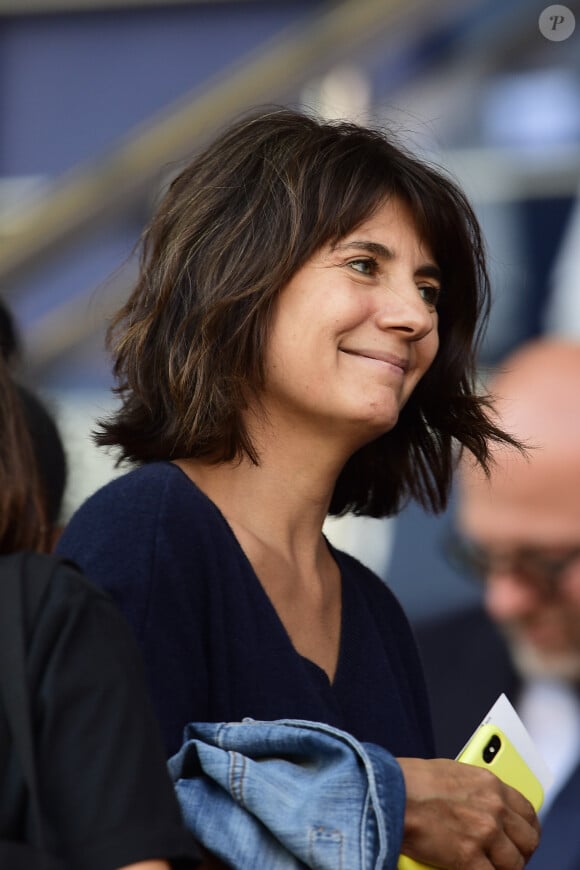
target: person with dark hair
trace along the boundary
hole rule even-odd
[[[50,551],[54,546],[60,532],[59,524],[67,477],[67,458],[60,432],[53,417],[42,400],[29,388],[15,381],[17,393],[24,412],[24,417],[31,440],[36,468],[39,475],[39,496],[43,501],[46,509],[45,542],[41,549]],[[0,299],[0,353],[11,371],[16,363],[20,362],[22,342],[15,320],[8,306]]]
[[[47,507],[33,445],[19,394],[8,369],[6,361],[0,354],[0,554],[24,550],[47,551]]]
[[[40,551],[47,550],[47,504],[22,403],[4,360],[0,355],[0,864],[10,870],[54,867],[81,870],[112,870],[120,867],[135,870],[169,870],[169,860],[181,868],[197,866],[197,848],[183,824],[166,766],[159,730],[147,694],[139,650],[117,607],[103,591],[91,585],[72,563]],[[14,684],[19,666],[23,679]]]
[[[11,364],[19,359],[21,352],[21,343],[20,339],[13,315],[4,301],[0,297],[0,355],[5,359],[7,363]]]
[[[408,622],[390,590],[361,563],[332,547],[321,532],[326,515],[350,512],[378,517],[394,513],[410,497],[438,511],[445,505],[458,445],[468,448],[485,468],[490,440],[516,444],[486,415],[486,400],[475,391],[475,355],[479,324],[489,305],[485,261],[478,223],[464,195],[450,179],[408,153],[381,132],[349,123],[326,123],[294,110],[254,112],[231,125],[176,176],[144,233],[138,282],[109,329],[121,406],[99,429],[97,443],[120,448],[120,458],[138,466],[92,495],[71,519],[58,550],[77,560],[92,579],[109,590],[132,625],[143,652],[150,689],[169,755],[178,751],[186,723],[297,719],[321,722],[386,749],[397,758],[401,785],[391,796],[393,817],[401,820],[402,842],[391,844],[391,863],[400,852],[452,868],[519,868],[538,843],[538,822],[525,798],[492,777],[451,761],[435,759],[423,674]]]
[[[17,390],[30,436],[36,465],[40,478],[42,496],[46,507],[47,543],[48,549],[52,550],[60,533],[62,520],[61,513],[67,480],[68,468],[67,458],[61,434],[54,418],[43,401],[32,390],[17,383]]]

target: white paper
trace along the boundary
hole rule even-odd
[[[478,727],[483,725],[490,724],[501,730],[511,742],[540,782],[545,792],[552,783],[554,776],[541,755],[518,714],[506,696],[503,692],[490,709]]]

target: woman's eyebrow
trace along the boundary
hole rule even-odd
[[[428,262],[427,263],[420,265],[417,269],[415,274],[419,277],[430,278],[435,280],[440,283],[442,283],[442,275],[441,271],[438,266],[432,263]]]
[[[386,246],[380,243],[368,240],[351,240],[351,241],[339,243],[335,245],[334,250],[341,251],[346,251],[351,249],[364,250],[386,260],[392,259],[394,255],[393,251]]]
[[[385,260],[392,260],[395,256],[394,252],[388,247],[380,243],[368,240],[351,240],[351,241],[339,243],[333,247],[335,251],[347,251],[351,249],[363,250]],[[417,268],[415,274],[422,277],[431,278],[440,282],[442,279],[441,271],[435,263],[428,261]]]

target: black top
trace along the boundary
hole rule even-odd
[[[238,721],[247,716],[257,719],[297,718],[323,722],[350,732],[360,740],[374,742],[401,756],[430,756],[433,752],[430,719],[420,664],[409,625],[395,597],[378,577],[350,556],[331,548],[342,575],[342,628],[338,666],[332,685],[323,669],[298,654],[276,612],[226,520],[213,502],[174,464],[163,462],[140,467],[106,485],[83,505],[70,522],[59,543],[59,551],[78,562],[92,580],[110,591],[132,626],[143,653],[148,680],[168,754],[178,751],[188,721]]]
[[[27,661],[41,806],[46,825],[47,843],[53,853],[76,870],[105,870],[153,858],[191,858],[197,854],[190,835],[185,831],[166,767],[159,731],[148,700],[139,652],[118,609],[101,590],[95,589],[71,566],[61,563],[53,574],[29,637]],[[0,838],[26,840],[26,795],[18,760],[11,748],[5,718],[0,715]],[[24,597],[38,577],[25,569],[22,574]],[[0,558],[0,584],[3,570],[8,570],[6,558]],[[194,860],[184,861],[183,866],[195,866]]]

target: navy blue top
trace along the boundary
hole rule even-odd
[[[129,621],[143,653],[147,678],[168,754],[178,751],[188,721],[238,721],[247,716],[257,719],[297,718],[323,722],[347,731],[360,740],[378,743],[396,756],[430,757],[434,751],[426,691],[414,639],[401,606],[383,582],[354,558],[331,547],[342,576],[342,621],[339,660],[332,684],[324,671],[297,651],[231,529],[216,505],[175,465],[163,461],[142,466],[106,485],[83,504],[73,517],[59,542],[58,551],[77,562],[89,578],[109,591]]]

